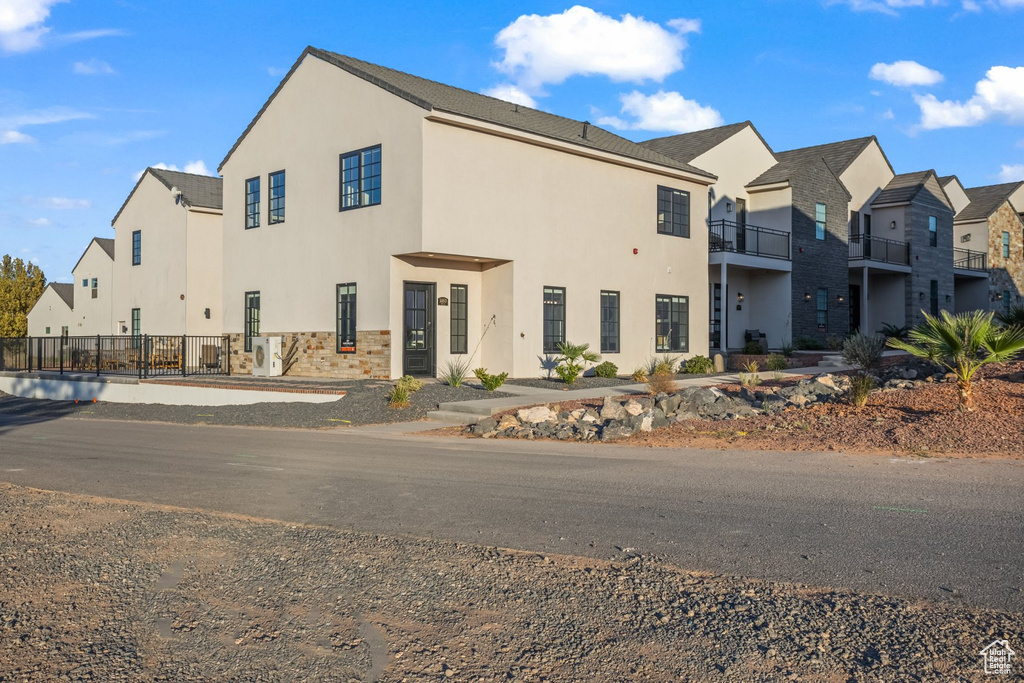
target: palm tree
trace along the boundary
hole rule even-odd
[[[554,360],[560,364],[554,369],[566,384],[573,384],[585,367],[585,363],[594,363],[601,359],[597,353],[589,350],[589,344],[573,344],[569,342],[557,344],[561,355]]]
[[[1005,327],[1013,327],[1024,328],[1024,305],[1018,304],[1013,304],[1009,310],[1000,312],[995,315],[995,320],[1001,325]]]
[[[959,400],[958,408],[961,412],[974,410],[972,380],[977,371],[985,364],[1008,360],[1024,348],[1024,328],[1009,327],[1001,328],[993,324],[993,312],[973,311],[953,315],[943,310],[939,318],[924,314],[925,322],[909,332],[907,341],[892,338],[887,341],[889,346],[906,351],[915,356],[928,359],[946,368],[956,375]]]

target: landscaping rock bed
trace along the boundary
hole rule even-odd
[[[520,378],[507,380],[505,384],[516,386],[523,386],[554,390],[577,390],[622,385],[635,384],[636,382],[630,378],[619,377],[607,378],[588,376],[578,377],[572,385],[568,385],[558,378]]]

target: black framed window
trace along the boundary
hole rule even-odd
[[[341,353],[356,353],[356,306],[357,292],[356,283],[337,284],[336,297],[337,327],[336,332],[336,352]]]
[[[817,288],[816,311],[816,321],[818,332],[828,332],[828,292],[827,288]]]
[[[450,349],[451,354],[465,354],[468,350],[468,285],[452,284],[450,290],[450,336],[451,340]]]
[[[690,196],[688,192],[677,190],[670,188],[658,186],[658,224],[657,233],[689,238],[690,234]]]
[[[246,213],[245,228],[248,229],[260,227],[260,177],[255,177],[245,180],[245,207]]]
[[[937,218],[934,216],[928,216],[929,242],[929,246],[933,247],[937,247]]]
[[[564,344],[566,340],[566,326],[565,300],[566,290],[562,287],[543,287],[543,353],[558,353],[558,344]]]
[[[825,203],[815,203],[815,238],[818,240],[825,240],[827,217],[827,208]]]
[[[269,225],[285,222],[285,170],[269,174],[270,193],[269,210]]]
[[[132,266],[141,265],[141,230],[132,231]]]
[[[141,312],[140,308],[133,308],[131,311],[131,332],[132,336],[139,336],[141,333]]]
[[[934,317],[939,315],[939,305],[938,280],[930,280],[930,314]]]
[[[344,210],[381,204],[381,145],[340,155],[340,210]]]
[[[600,294],[600,339],[601,353],[620,353],[620,292],[602,290]]]
[[[656,351],[661,352],[688,352],[688,297],[682,296],[660,295],[656,296]]]
[[[254,337],[259,336],[260,332],[260,291],[250,291],[245,293],[244,328],[244,350],[248,352],[252,351],[252,341]]]
[[[1010,254],[1010,233],[1005,231],[1002,234],[1002,254],[1003,258],[1009,258]]]

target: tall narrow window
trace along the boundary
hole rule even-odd
[[[558,344],[564,344],[566,339],[565,288],[559,287],[543,287],[543,353],[558,353]]]
[[[859,240],[861,232],[861,214],[857,211],[851,211],[849,234],[851,241]]]
[[[141,230],[132,231],[132,265],[136,266],[141,264]]]
[[[815,238],[818,240],[825,240],[826,228],[826,204],[822,203],[816,203],[815,208]]]
[[[245,180],[245,203],[246,217],[245,228],[248,229],[260,227],[260,178],[256,177]]]
[[[930,313],[933,317],[939,315],[939,305],[938,280],[930,280]]]
[[[659,186],[657,190],[657,205],[658,218],[657,233],[689,238],[690,234],[690,196],[687,192]]]
[[[601,353],[620,353],[620,312],[619,308],[620,296],[618,291],[601,291],[600,295],[601,299],[600,338]]]
[[[1010,254],[1010,236],[1009,232],[1004,231],[1002,234],[1002,254],[1003,258],[1009,258]]]
[[[451,341],[450,348],[451,354],[467,354],[468,340],[468,286],[453,284],[450,289],[450,335]]]
[[[688,297],[680,296],[656,295],[656,351],[661,352],[688,352]]]
[[[825,288],[817,288],[817,301],[816,320],[818,332],[828,332],[828,290]]]
[[[933,247],[937,247],[937,218],[934,216],[928,216],[929,242],[929,246]]]
[[[141,313],[140,308],[133,308],[131,311],[131,332],[132,336],[139,336],[141,333]]]
[[[340,173],[341,187],[340,210],[343,210],[381,204],[381,145],[340,155]]]
[[[275,224],[284,222],[285,218],[285,172],[284,170],[269,175],[270,188],[269,219],[269,224]]]
[[[1009,316],[1011,312],[1012,305],[1011,298],[1011,292],[1005,289],[1002,293],[1002,302],[1005,315]]]
[[[336,349],[337,353],[356,353],[356,283],[337,284],[337,314]]]
[[[252,351],[252,341],[254,337],[259,336],[260,332],[260,291],[251,291],[245,293],[244,328],[244,350],[247,352]]]
[[[91,298],[95,299],[98,298],[98,278],[92,278],[91,283],[92,287],[91,288]]]

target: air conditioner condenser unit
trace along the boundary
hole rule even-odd
[[[263,336],[252,338],[252,376],[280,376],[282,372],[282,338],[278,336]]]

